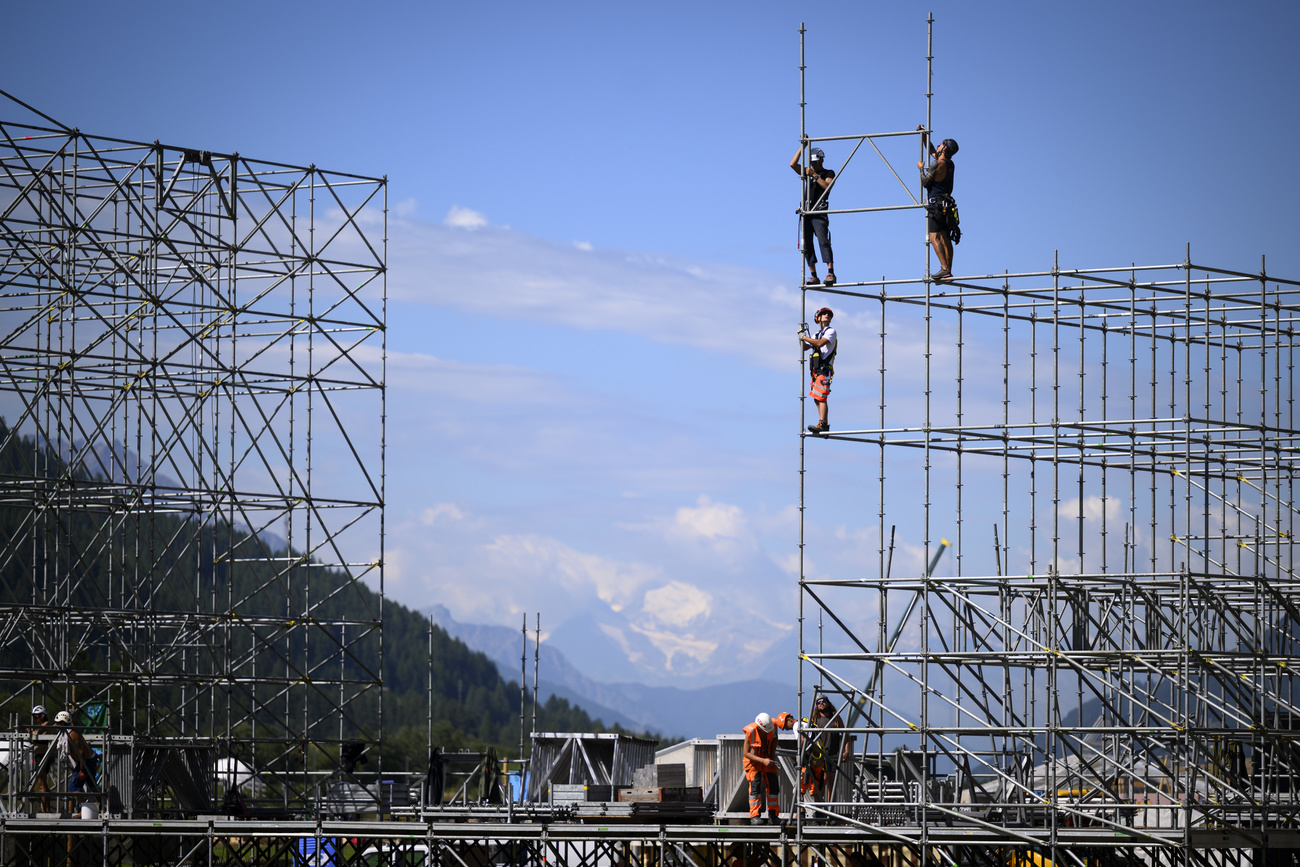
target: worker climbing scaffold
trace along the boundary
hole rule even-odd
[[[929,155],[935,161],[928,168],[924,160],[917,162],[917,168],[922,172],[921,181],[928,197],[926,202],[928,242],[935,252],[940,264],[940,270],[931,275],[936,282],[947,282],[952,279],[953,245],[960,242],[961,233],[956,203],[952,196],[955,174],[955,165],[952,158],[958,151],[958,143],[950,138],[944,139],[937,148],[929,142],[929,133],[921,124],[916,128],[922,132],[923,147],[928,147]]]
[[[813,398],[818,411],[819,421],[807,427],[810,432],[816,434],[825,434],[829,431],[828,414],[828,398],[834,373],[834,360],[838,345],[837,331],[831,326],[833,312],[830,308],[824,307],[817,311],[814,320],[819,328],[815,335],[809,336],[806,325],[800,328],[800,338],[801,350],[813,349],[809,362],[811,381],[809,396]]]

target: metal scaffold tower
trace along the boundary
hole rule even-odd
[[[8,727],[11,752],[41,748],[28,713],[34,704],[71,712],[103,755],[115,790],[104,808],[129,817],[182,806],[188,815],[218,810],[210,800],[232,783],[213,770],[222,761],[256,776],[265,799],[289,809],[311,801],[319,781],[338,772],[341,743],[378,738],[381,710],[387,181],[165,145],[97,137],[64,126],[5,94],[0,140],[0,563],[0,724]],[[10,762],[5,812],[64,809],[36,798],[20,764]],[[135,753],[133,778],[113,756],[114,751]]]
[[[1300,693],[1300,582],[1296,576],[1294,483],[1300,432],[1293,387],[1300,280],[1196,262],[1189,247],[1181,263],[1046,269],[931,281],[928,276],[803,288],[805,322],[827,293],[854,315],[853,352],[872,359],[871,417],[839,419],[829,434],[800,433],[800,570],[801,692],[832,695],[856,746],[827,801],[801,800],[805,813],[859,828],[907,862],[923,856],[955,864],[1270,863],[1300,847]],[[867,574],[833,574],[810,568],[808,530],[845,521],[812,492],[812,470],[833,466],[838,474],[860,472],[859,505],[876,560]],[[803,127],[804,151],[824,140],[866,143],[895,134],[811,137]],[[833,214],[922,207],[916,193],[905,205],[829,211]],[[801,425],[813,418],[801,397]]]

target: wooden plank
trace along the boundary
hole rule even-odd
[[[650,803],[663,802],[686,803],[701,803],[703,799],[701,787],[668,787],[636,788],[620,788],[618,796],[619,803]]]

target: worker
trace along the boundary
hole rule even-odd
[[[32,771],[35,776],[33,790],[40,794],[40,809],[45,812],[50,812],[50,802],[46,793],[50,792],[49,765],[45,763],[49,742],[40,738],[40,734],[48,734],[49,728],[45,706],[38,704],[33,707],[31,712],[32,720],[30,731],[35,736],[33,746]]]
[[[58,712],[55,718],[55,725],[60,729],[56,744],[61,764],[71,770],[67,788],[68,792],[98,791],[94,780],[98,770],[98,756],[79,732],[71,726],[71,715],[67,710]]]
[[[956,203],[952,196],[955,168],[952,158],[958,151],[958,143],[950,138],[944,139],[937,148],[930,143],[928,134],[922,125],[918,125],[918,130],[922,130],[923,146],[928,148],[930,157],[936,161],[928,169],[924,161],[918,161],[917,166],[922,172],[922,185],[928,197],[926,202],[928,241],[939,261],[940,269],[931,276],[936,282],[947,282],[952,279],[953,245],[960,241],[960,229]]]
[[[830,801],[832,795],[835,775],[838,765],[847,763],[852,753],[853,738],[827,729],[843,729],[843,721],[836,713],[829,697],[823,694],[816,697],[808,728],[803,733],[804,766],[801,770],[801,793],[809,796],[811,801]]]
[[[800,162],[803,147],[791,159],[790,166],[804,181],[804,192],[800,211],[802,234],[802,248],[809,270],[808,285],[821,285],[816,268],[817,260],[813,245],[814,235],[827,268],[825,285],[831,286],[836,283],[833,262],[833,254],[827,214],[807,214],[806,211],[825,211],[829,206],[828,194],[835,180],[835,172],[823,167],[824,153],[821,148],[812,148],[809,155],[809,167],[805,169]]]
[[[827,401],[834,372],[834,360],[837,349],[837,334],[831,323],[834,315],[830,308],[824,307],[817,311],[813,321],[820,327],[813,337],[802,332],[800,339],[802,350],[812,349],[813,353],[809,358],[811,382],[809,396],[813,398],[818,411],[819,421],[807,427],[810,432],[816,434],[826,434],[829,430]]]
[[[774,720],[768,713],[759,713],[753,723],[744,727],[743,765],[749,786],[749,811],[751,824],[776,824],[779,820],[779,770],[776,759],[777,728],[789,729],[794,726],[795,718],[791,713],[783,712]]]

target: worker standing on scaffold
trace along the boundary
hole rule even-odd
[[[835,179],[835,172],[823,167],[824,153],[820,148],[812,147],[809,157],[810,166],[805,169],[800,162],[802,146],[791,160],[790,167],[805,180],[803,201],[800,211],[803,253],[810,272],[807,285],[821,285],[816,268],[817,260],[813,245],[815,235],[827,268],[825,285],[830,286],[836,284],[828,216],[824,214],[808,215],[807,211],[826,210],[828,206],[828,196]]]
[[[776,758],[776,749],[778,741],[777,729],[792,729],[797,719],[789,712],[781,712],[774,721],[768,713],[759,713],[754,722],[743,728],[744,740],[742,758],[749,789],[749,812],[751,824],[779,824],[779,811],[780,773]]]
[[[854,739],[832,729],[843,729],[843,721],[836,712],[829,697],[823,693],[816,698],[810,720],[799,728],[804,745],[804,766],[801,772],[801,793],[809,796],[811,801],[831,801],[836,774],[840,767],[846,766],[851,756]]]
[[[59,765],[69,770],[66,792],[72,793],[97,792],[95,777],[98,773],[99,757],[90,746],[82,734],[72,726],[72,717],[68,711],[59,711],[55,718],[55,729],[57,736],[54,745],[61,759]]]
[[[953,245],[960,242],[959,218],[955,201],[952,196],[955,168],[952,158],[958,151],[958,143],[950,138],[944,139],[937,148],[929,143],[929,135],[921,124],[916,128],[922,132],[923,146],[927,146],[930,155],[935,161],[928,170],[924,161],[917,161],[917,167],[922,171],[922,184],[928,195],[926,205],[929,242],[939,260],[940,270],[931,276],[937,282],[947,282],[952,279]]]
[[[805,327],[801,326],[800,342],[802,350],[813,349],[809,361],[811,383],[809,395],[813,398],[818,411],[819,423],[807,426],[810,433],[824,434],[829,431],[827,399],[830,391],[834,370],[834,358],[837,351],[837,333],[831,325],[833,311],[824,307],[817,311],[814,321],[820,326],[815,336],[808,336]]]

